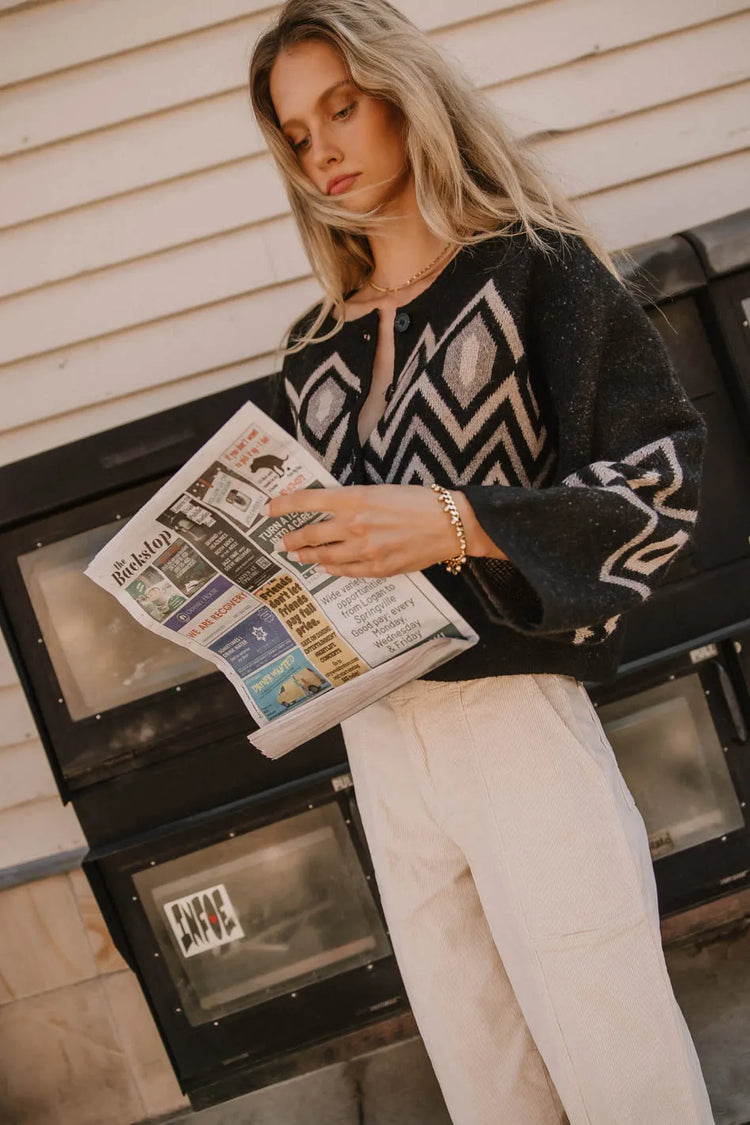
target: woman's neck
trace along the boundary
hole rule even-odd
[[[387,232],[375,234],[368,238],[374,262],[372,278],[380,287],[392,287],[401,286],[421,270],[430,265],[446,244],[443,240],[433,233],[418,210],[413,180],[387,211],[391,219]],[[376,291],[365,285],[360,292],[374,295]],[[442,257],[434,266],[440,268]]]

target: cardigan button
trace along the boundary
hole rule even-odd
[[[394,327],[399,332],[403,332],[407,330],[411,323],[411,317],[405,312],[399,312],[394,319]]]

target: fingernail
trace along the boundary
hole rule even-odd
[[[287,554],[288,559],[296,563],[300,563],[302,561],[299,554],[293,551],[289,551]]]
[[[259,510],[262,515],[269,517],[270,515],[270,502],[266,501]]]

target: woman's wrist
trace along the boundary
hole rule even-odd
[[[443,508],[449,526],[455,534],[451,549],[447,555],[440,559],[448,572],[455,575],[459,573],[467,560],[467,544],[463,526],[457,506],[451,493],[447,488],[432,483],[430,487],[436,494]]]
[[[492,558],[503,560],[508,558],[504,553],[485,532],[476,516],[473,508],[464,493],[459,490],[451,489],[451,493],[460,517],[466,541],[466,552],[468,556]]]

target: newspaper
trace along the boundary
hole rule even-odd
[[[283,534],[327,516],[304,512],[271,519],[263,511],[270,498],[302,488],[340,487],[332,476],[300,445],[251,402],[245,405],[174,475],[94,558],[84,573],[110,593],[144,626],[213,662],[232,682],[258,727],[247,738],[265,755],[274,759],[475,644],[478,636],[421,573],[374,579],[333,577],[316,564],[294,563],[283,549]]]

